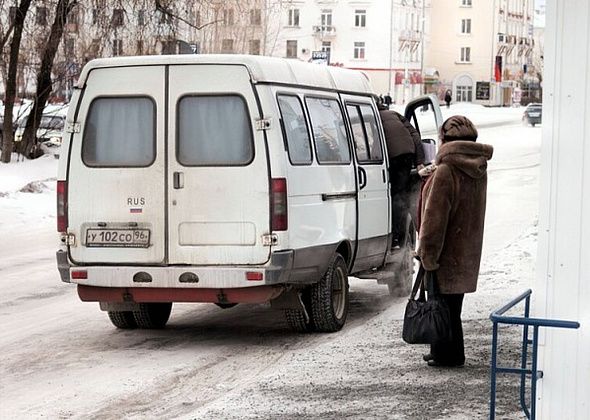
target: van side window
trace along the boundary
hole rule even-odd
[[[151,165],[155,159],[156,149],[155,126],[155,104],[150,97],[104,97],[94,99],[90,105],[86,123],[84,129],[82,148],[82,158],[85,165],[92,167],[145,167]]]
[[[369,161],[369,153],[367,145],[363,120],[361,116],[359,107],[355,105],[347,105],[347,110],[351,125],[353,137],[357,159],[360,162]]]
[[[177,112],[177,159],[184,166],[240,166],[249,164],[253,158],[253,144],[252,131],[247,106],[243,98],[237,95],[226,95],[222,96],[185,96],[179,100]]]
[[[334,164],[346,164],[350,163],[350,153],[342,112],[337,100],[333,99],[308,97],[306,103],[311,122],[312,130],[317,153],[317,158],[319,163]]]
[[[347,111],[350,119],[357,158],[359,162],[382,162],[382,152],[377,123],[373,109],[368,105],[347,104]]]
[[[283,124],[284,131],[287,141],[287,146],[289,158],[292,164],[310,164],[312,160],[310,141],[309,134],[302,104],[297,96],[285,95],[278,95],[278,102]]]

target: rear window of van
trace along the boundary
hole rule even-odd
[[[150,166],[155,159],[156,142],[155,131],[155,105],[152,99],[148,97],[105,97],[94,99],[90,105],[85,125],[82,146],[82,160],[89,167],[143,167]]]
[[[249,164],[253,159],[254,154],[252,132],[247,106],[244,99],[237,95],[226,95],[222,96],[185,96],[179,100],[177,112],[177,131],[177,159],[183,166],[240,166]]]

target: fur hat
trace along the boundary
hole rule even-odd
[[[467,118],[463,116],[454,116],[447,119],[441,126],[441,139],[445,142],[457,140],[476,141],[478,134],[477,130],[471,121]]]

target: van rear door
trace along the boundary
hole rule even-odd
[[[75,128],[70,144],[68,174],[68,232],[75,235],[76,245],[70,247],[70,258],[76,263],[114,263],[149,264],[165,262],[165,150],[164,145],[165,71],[163,66],[100,68],[91,71],[78,106],[78,117],[79,129]]]
[[[259,116],[257,101],[247,68],[239,65],[181,65],[169,67],[168,175],[169,183],[168,221],[169,225],[169,263],[175,264],[221,265],[236,264],[244,265],[265,263],[269,259],[270,247],[263,245],[263,236],[270,233],[269,172],[263,131],[255,130],[256,120]]]

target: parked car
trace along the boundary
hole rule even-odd
[[[527,105],[522,118],[524,123],[528,125],[529,124],[533,126],[542,122],[542,103],[532,103]]]
[[[285,312],[287,323],[297,331],[335,332],[344,326],[349,308],[348,275],[411,286],[413,226],[407,226],[407,239],[399,250],[391,251],[391,213],[387,154],[381,122],[369,80],[361,72],[276,58],[232,55],[190,55],[99,59],[89,62],[82,71],[67,117],[72,130],[64,139],[57,181],[58,225],[62,244],[56,255],[62,281],[76,283],[82,301],[98,302],[117,328],[162,328],[168,320],[173,302],[209,302],[225,308],[241,303],[266,303]],[[439,123],[441,118],[436,98],[430,95],[408,105],[406,116],[430,103]]]
[[[62,141],[63,131],[65,127],[65,123],[68,109],[68,105],[58,104],[60,105],[47,105],[44,110],[41,119],[36,135],[37,137],[37,143],[43,152],[47,154],[52,154],[58,158]],[[19,118],[16,123],[15,142],[21,142],[24,132],[29,113],[27,113]]]

